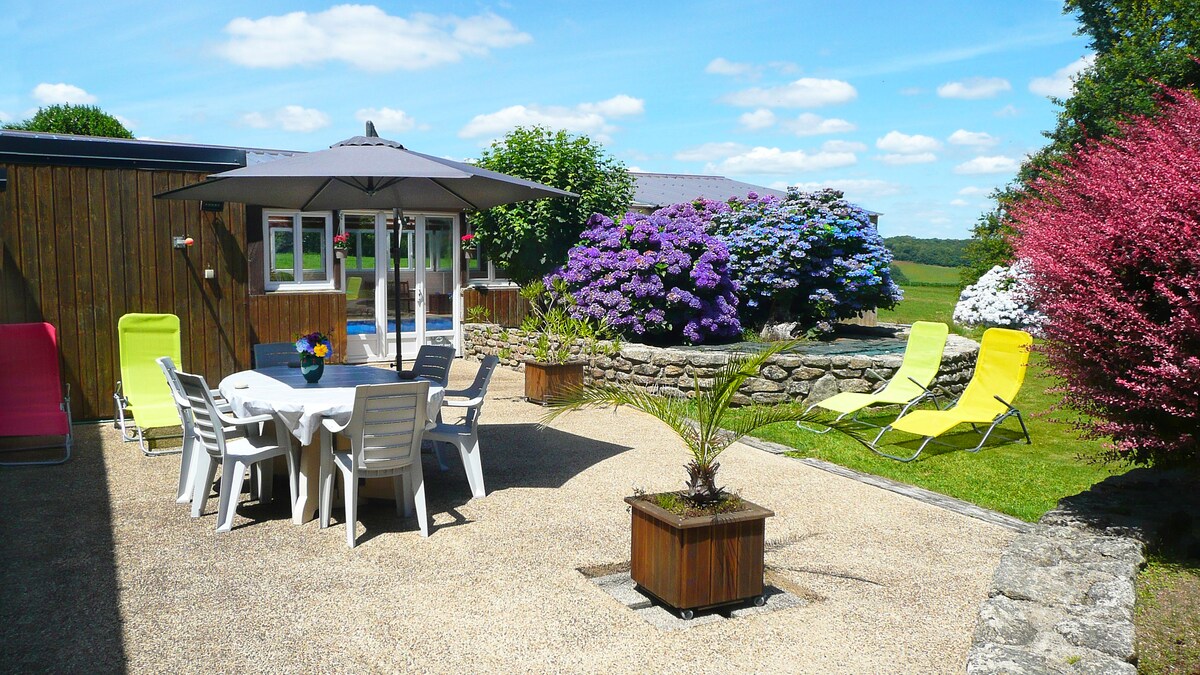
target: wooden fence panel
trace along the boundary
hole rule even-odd
[[[249,367],[248,295],[244,253],[246,234],[244,207],[229,204],[220,213],[200,213],[198,203],[153,200],[155,192],[201,180],[202,173],[56,166],[7,165],[10,187],[0,194],[0,239],[3,243],[0,272],[0,322],[51,322],[59,332],[64,377],[72,388],[73,412],[77,420],[104,418],[112,415],[111,397],[119,369],[116,323],[127,312],[173,313],[181,317],[184,369],[204,375],[213,385],[226,374]],[[192,236],[197,244],[186,252],[172,248],[173,234]],[[214,268],[216,279],[204,280],[203,269]]]
[[[464,290],[464,312],[470,312],[471,308],[482,307],[487,313],[488,321],[496,323],[506,327],[519,327],[529,311],[528,302],[520,296],[518,288],[487,288],[483,290],[471,287]]]

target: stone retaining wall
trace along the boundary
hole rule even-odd
[[[1200,557],[1200,495],[1194,475],[1182,470],[1136,469],[1104,480],[1088,490],[1060,501],[1057,508],[1045,514],[1031,531],[1017,537],[1003,555],[994,577],[989,599],[983,604],[966,666],[970,675],[1065,673],[1137,673],[1134,618],[1135,582],[1147,548]]]
[[[871,371],[884,379],[890,378],[901,363],[902,353],[872,356],[789,353],[774,356],[762,371],[762,377],[748,379],[735,399],[738,404],[818,401],[840,392],[868,392],[874,390],[880,381]],[[586,372],[587,381],[631,382],[636,385],[668,394],[684,395],[693,389],[697,377],[701,388],[707,387],[716,371],[728,361],[729,353],[711,348],[662,348],[636,344],[623,344],[618,354],[592,356]],[[465,324],[464,329],[464,356],[478,360],[487,355],[499,355],[503,365],[520,370],[533,351],[534,337],[518,329],[504,328],[494,324]],[[970,379],[979,344],[960,336],[950,334],[936,384],[958,395]],[[579,355],[579,345],[571,350]]]

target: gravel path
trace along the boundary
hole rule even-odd
[[[422,541],[413,520],[396,519],[390,503],[361,507],[358,548],[347,550],[339,511],[330,530],[291,524],[285,507],[243,502],[233,533],[214,534],[215,499],[207,516],[195,521],[172,498],[179,458],[144,458],[106,426],[79,426],[76,459],[62,467],[0,471],[2,582],[0,661],[4,670],[170,671],[655,672],[963,672],[977,610],[1012,531],[738,444],[721,457],[722,482],[777,513],[767,524],[769,568],[812,602],[804,606],[672,632],[660,631],[602,592],[576,570],[628,561],[629,517],[621,498],[636,489],[673,490],[682,483],[685,457],[678,443],[652,419],[629,411],[570,414],[544,432],[535,428],[542,409],[519,400],[523,376],[501,369],[494,380],[482,427],[487,498],[472,500],[460,465],[441,475],[430,455],[425,463],[433,535]],[[456,361],[454,382],[467,383],[476,364]]]

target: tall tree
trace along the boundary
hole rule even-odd
[[[552,198],[497,207],[475,214],[472,219],[476,234],[488,258],[499,265],[511,279],[521,284],[540,278],[566,262],[568,250],[577,243],[589,217],[597,213],[616,220],[625,212],[632,198],[634,181],[621,162],[607,155],[602,147],[583,135],[573,136],[564,130],[554,131],[540,126],[516,128],[483,152],[478,162],[481,167],[538,182],[579,194],[579,199]]]
[[[1086,139],[1120,135],[1122,122],[1135,115],[1153,115],[1158,109],[1157,97],[1163,86],[1179,89],[1194,89],[1200,85],[1200,63],[1196,59],[1200,36],[1200,3],[1195,0],[1065,0],[1064,13],[1074,14],[1080,23],[1077,34],[1087,36],[1096,60],[1077,77],[1071,97],[1057,101],[1062,107],[1053,130],[1044,133],[1050,142],[1024,162],[1014,183],[996,194],[997,208],[981,218],[974,231],[963,281],[969,283],[995,264],[1011,262],[1013,230],[1006,211],[1035,193],[1036,179],[1055,171],[1055,167],[1072,156]]]
[[[3,125],[6,129],[89,136],[133,139],[134,135],[115,117],[94,106],[66,104],[58,104],[40,108],[29,120]]]

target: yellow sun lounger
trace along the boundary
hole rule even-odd
[[[943,323],[917,321],[912,325],[902,363],[892,378],[871,393],[842,392],[812,405],[807,409],[821,408],[839,413],[838,420],[852,414],[851,421],[874,427],[880,426],[857,419],[858,413],[866,407],[885,405],[903,405],[897,419],[904,416],[911,408],[926,400],[932,400],[937,407],[937,397],[929,388],[939,370],[949,328]],[[827,433],[829,428],[818,430],[797,424],[800,428],[817,433]]]
[[[179,448],[163,451],[150,451],[144,439],[144,428],[177,427],[181,422],[173,395],[157,359],[164,356],[170,357],[177,365],[181,360],[180,319],[172,314],[150,314],[130,313],[122,316],[118,322],[119,357],[121,380],[117,382],[114,395],[116,425],[126,441],[137,441],[143,453],[148,456],[178,453]],[[127,417],[131,412],[133,419]]]
[[[914,460],[933,439],[960,424],[971,424],[978,434],[977,425],[989,425],[978,445],[967,451],[978,452],[994,429],[1005,420],[1015,416],[1020,423],[1026,442],[1031,443],[1027,428],[1018,409],[1011,403],[1021,388],[1027,368],[1032,338],[1025,331],[997,328],[991,328],[984,333],[974,372],[970,381],[955,405],[945,410],[926,410],[914,411],[901,417],[883,430],[880,435],[889,430],[902,431],[926,437],[917,450],[910,458],[885,453],[872,446],[872,450],[883,456],[906,462]]]

